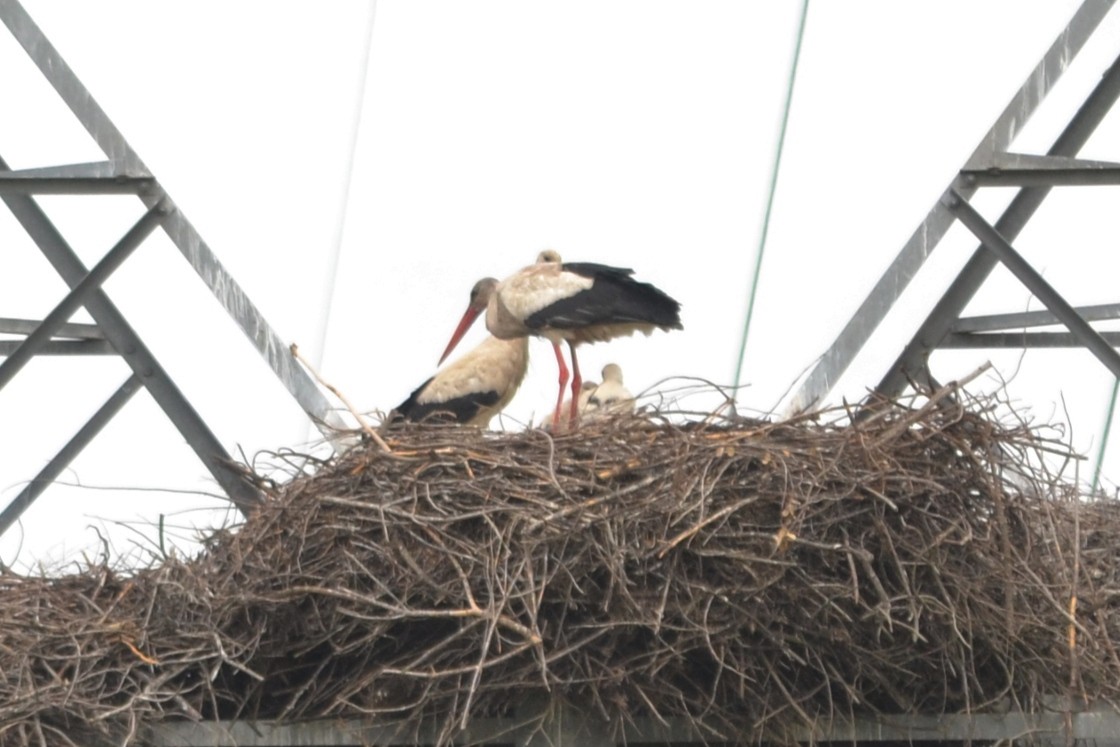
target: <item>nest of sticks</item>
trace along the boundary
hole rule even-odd
[[[746,741],[780,737],[791,728],[868,713],[902,714],[1046,708],[1056,696],[1111,703],[1120,692],[1120,576],[1114,559],[1120,531],[1117,502],[1080,495],[1052,466],[1073,455],[1050,431],[995,417],[999,402],[958,391],[908,402],[865,402],[859,420],[844,409],[780,423],[727,417],[686,420],[652,412],[589,423],[573,434],[494,433],[444,426],[408,426],[385,434],[391,453],[368,441],[324,462],[296,452],[270,455],[269,462],[290,464],[292,478],[271,483],[247,467],[269,498],[240,528],[216,531],[200,556],[125,572],[99,564],[59,579],[0,575],[0,745],[143,741],[144,723],[174,718],[299,720],[356,717],[409,725],[432,718],[446,742],[474,718],[509,715],[535,698],[574,705],[617,728],[634,719],[687,720],[704,739]]]

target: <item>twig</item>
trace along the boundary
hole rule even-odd
[[[376,443],[383,452],[391,452],[390,447],[372,428],[365,419],[339,390],[324,380],[313,366],[300,354],[296,343],[292,343],[290,347],[291,354],[310,372],[319,383],[330,391],[342,402],[358,421],[363,431],[372,441]]]

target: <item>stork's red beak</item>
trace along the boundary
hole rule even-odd
[[[454,349],[478,316],[481,310],[472,306],[467,309],[439,361],[441,365]]]

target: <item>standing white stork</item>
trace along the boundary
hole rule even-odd
[[[553,428],[558,432],[562,400],[570,375],[558,343],[568,342],[572,359],[570,423],[575,427],[581,380],[575,346],[581,343],[603,341],[640,331],[648,335],[657,330],[683,329],[679,316],[680,304],[653,285],[633,280],[633,270],[592,263],[563,263],[557,252],[546,250],[539,255],[536,262],[500,282],[493,278],[483,278],[472,288],[470,302],[441,359],[446,358],[482,311],[486,310],[486,326],[493,336],[504,339],[531,336],[544,337],[552,343],[559,368],[559,391],[553,418]]]
[[[463,424],[488,427],[490,420],[510,402],[524,378],[528,362],[528,337],[501,339],[491,336],[469,352],[424,382],[400,405],[391,413],[391,419],[400,418],[411,421],[419,421],[438,414]]]

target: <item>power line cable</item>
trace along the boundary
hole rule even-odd
[[[357,83],[358,89],[354,109],[354,122],[350,139],[350,153],[345,175],[345,184],[341,200],[341,207],[330,267],[321,322],[313,357],[316,366],[322,367],[330,318],[334,305],[333,299],[339,272],[342,246],[353,180],[355,157],[360,134],[370,62],[377,5],[377,0],[372,0],[370,4],[366,39],[361,61],[361,71]]]
[[[1091,495],[1095,495],[1098,489],[1106,450],[1108,442],[1120,385],[1120,378],[1116,378],[1113,383],[1110,400],[1105,418],[1102,436],[1097,455],[1093,478]]]
[[[752,320],[761,264],[763,259],[778,177],[794,87],[808,10],[809,0],[803,0],[798,26],[794,51],[783,108],[782,117],[771,176],[767,201],[755,262],[741,339],[733,381],[734,385],[738,386],[743,366],[750,325]]]

